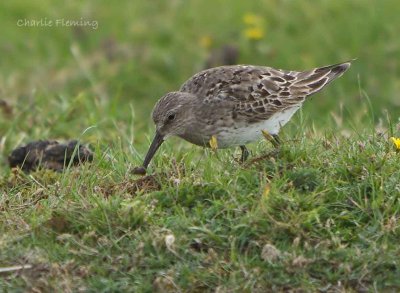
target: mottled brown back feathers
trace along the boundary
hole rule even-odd
[[[322,67],[307,71],[297,72],[258,66],[246,65],[223,66],[205,70],[196,74],[182,85],[180,91],[190,93],[196,96],[205,103],[214,103],[216,107],[226,104],[233,105],[234,109],[236,115],[248,116],[252,116],[252,120],[266,120],[275,113],[292,107],[303,102],[309,96],[319,91],[330,82],[344,73],[351,66],[350,61],[338,64]]]

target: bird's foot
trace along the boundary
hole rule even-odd
[[[240,158],[240,162],[243,163],[248,159],[250,153],[249,152],[247,148],[245,147],[247,146],[242,145],[240,146],[242,153]]]

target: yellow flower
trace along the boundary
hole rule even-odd
[[[258,25],[262,24],[263,20],[261,17],[255,14],[250,13],[246,13],[243,17],[243,23],[249,26],[260,26]]]
[[[245,37],[250,40],[261,40],[264,36],[264,30],[260,27],[253,27],[251,28],[245,29],[244,32]]]
[[[204,48],[206,49],[210,48],[213,42],[212,38],[208,35],[203,35],[205,36],[200,37],[199,41],[199,45]]]
[[[273,139],[272,135],[268,132],[264,130],[261,130],[262,133],[265,139],[269,141],[273,140]]]
[[[390,139],[393,143],[398,151],[399,149],[400,151],[400,138],[391,137]]]
[[[243,17],[243,23],[244,23],[246,27],[243,31],[244,36],[248,39],[251,40],[260,40],[264,37],[265,33],[264,28],[264,21],[262,17],[258,15],[250,13],[246,13]]]
[[[268,198],[269,194],[270,194],[270,190],[271,188],[269,183],[265,185],[263,192],[263,197],[264,199]]]
[[[210,146],[212,150],[216,150],[218,148],[218,144],[217,139],[215,135],[213,135],[210,140],[209,143]]]

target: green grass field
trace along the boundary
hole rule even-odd
[[[395,292],[400,290],[400,155],[389,138],[400,137],[400,73],[399,2],[394,0],[314,1],[226,1],[220,0],[120,1],[111,5],[109,1],[61,1],[39,0],[31,2],[16,0],[0,3],[0,220],[0,292],[373,292]],[[173,137],[161,147],[144,179],[131,173],[132,168],[141,164],[154,133],[150,113],[155,102],[166,92],[177,90],[186,79],[203,68],[211,53],[225,45],[235,46],[239,52],[237,63],[265,65],[286,69],[307,69],[357,58],[348,72],[310,99],[281,132],[283,144],[277,151],[264,139],[249,146],[251,157],[246,164],[237,164],[238,150],[205,150]],[[78,139],[89,144],[96,156],[93,162],[59,173],[43,170],[27,174],[8,167],[7,156],[15,147],[39,139]],[[97,27],[56,25],[61,19],[97,21]],[[42,20],[42,25],[28,26],[23,20]],[[29,267],[7,272],[1,270],[20,265]],[[255,26],[257,31],[252,36],[245,32]]]

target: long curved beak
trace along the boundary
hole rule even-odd
[[[154,138],[150,146],[143,163],[143,167],[146,169],[153,157],[156,152],[160,146],[164,141],[164,136],[159,133],[157,130]]]

